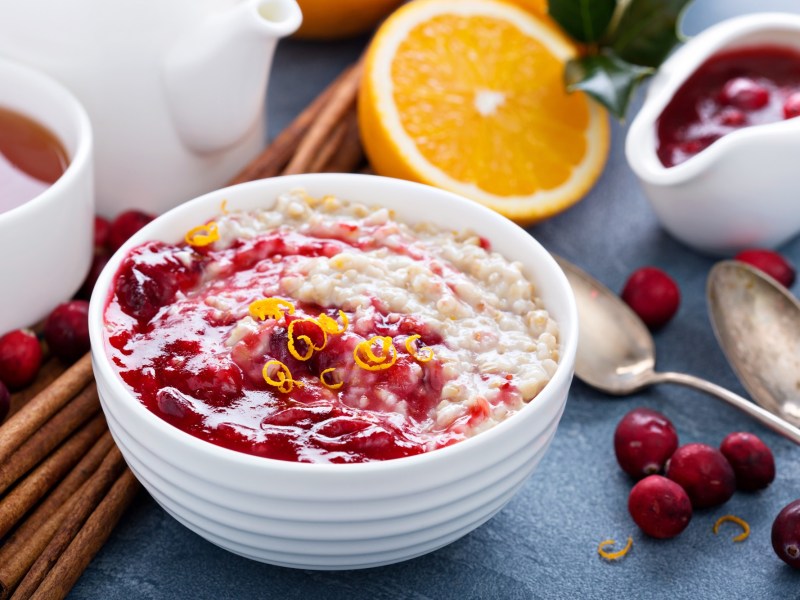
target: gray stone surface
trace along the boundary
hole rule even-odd
[[[71,599],[192,598],[351,599],[584,598],[748,598],[800,598],[800,572],[791,571],[773,555],[769,539],[771,522],[782,506],[800,496],[800,450],[713,399],[693,391],[662,386],[626,399],[609,398],[575,381],[559,432],[539,469],[509,504],[487,524],[460,540],[432,554],[402,564],[365,571],[327,573],[290,570],[252,562],[215,547],[178,524],[145,495],[129,513],[71,592]],[[656,336],[660,367],[694,373],[744,393],[717,346],[706,315],[703,285],[712,260],[694,253],[672,240],[660,229],[623,157],[624,129],[615,125],[609,164],[597,186],[580,205],[530,231],[548,248],[578,263],[617,290],[632,270],[647,263],[665,268],[680,284],[684,298],[676,319]],[[746,430],[757,433],[775,450],[778,478],[768,490],[755,494],[738,494],[723,507],[697,512],[688,530],[671,542],[648,539],[638,532],[625,509],[630,483],[617,467],[612,450],[613,428],[624,413],[636,406],[647,406],[668,414],[678,429],[682,443],[697,441],[717,445],[729,431]],[[360,49],[364,40],[339,44],[282,43],[278,53],[270,93],[270,130],[274,136]],[[698,0],[687,16],[685,30],[691,34],[724,17],[753,10],[800,10],[797,1]],[[633,534],[635,547],[623,561],[611,564],[597,558],[598,541],[610,537],[622,540]],[[753,535],[742,544],[733,544],[734,526],[714,535],[710,527],[721,514],[737,514],[750,522]],[[781,249],[800,266],[800,240]]]

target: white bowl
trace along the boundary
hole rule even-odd
[[[174,209],[142,229],[113,257],[99,279],[91,302],[90,321],[93,363],[102,405],[112,434],[134,473],[157,501],[178,520],[208,540],[235,553],[271,564],[310,569],[353,569],[393,563],[430,552],[468,533],[499,511],[536,467],[551,441],[563,411],[573,373],[577,341],[577,318],[574,298],[566,278],[550,255],[522,229],[486,208],[445,191],[410,182],[362,175],[324,174],[283,177],[253,182],[213,192]],[[129,392],[107,358],[103,333],[103,313],[112,280],[124,255],[134,246],[151,239],[177,242],[191,225],[214,217],[225,199],[232,210],[271,206],[278,194],[302,186],[313,196],[333,194],[342,198],[395,209],[400,220],[434,222],[449,228],[470,228],[487,237],[498,252],[523,264],[526,273],[537,286],[545,305],[560,325],[561,360],[553,378],[530,404],[503,423],[470,439],[430,453],[388,461],[357,464],[305,464],[260,458],[213,445],[180,431],[149,411]]]
[[[725,136],[685,162],[669,168],[662,165],[656,153],[656,122],[675,92],[698,67],[718,51],[753,45],[780,45],[800,50],[800,15],[778,13],[761,13],[734,18],[711,27],[689,41],[667,60],[653,79],[644,105],[632,123],[626,139],[626,156],[664,228],[681,241],[702,252],[718,255],[729,255],[749,247],[779,245],[800,232],[800,213],[797,196],[800,180],[797,158],[800,154],[800,118],[740,129]]]
[[[49,129],[63,144],[70,158],[69,166],[58,180],[37,197],[0,215],[0,287],[0,335],[15,328],[30,326],[45,316],[59,303],[71,297],[79,288],[89,269],[92,260],[94,211],[92,156],[92,134],[88,117],[78,101],[62,86],[48,76],[10,61],[0,59],[0,106],[25,115]]]

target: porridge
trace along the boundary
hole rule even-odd
[[[408,225],[394,220],[391,211],[328,197],[316,199],[298,190],[280,196],[272,209],[223,213],[215,220],[190,230],[182,243],[147,242],[131,251],[115,276],[105,313],[106,350],[124,382],[150,411],[185,432],[215,444],[254,455],[293,461],[345,463],[398,458],[444,447],[477,434],[506,419],[532,400],[553,375],[558,363],[558,329],[518,265],[489,250],[487,241],[470,232],[452,232],[427,223]]]

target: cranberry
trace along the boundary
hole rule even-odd
[[[759,269],[786,287],[791,287],[795,280],[796,274],[794,267],[781,255],[771,250],[763,249],[748,249],[742,251],[734,257],[737,260],[744,262]]]
[[[110,232],[110,222],[106,219],[99,216],[95,216],[94,227],[94,245],[96,253],[106,253],[107,251]]]
[[[0,337],[0,379],[9,389],[20,389],[31,383],[38,373],[41,363],[42,353],[40,344],[35,334],[29,330],[14,330]]]
[[[761,439],[751,433],[741,432],[734,432],[725,437],[721,445],[720,450],[732,467],[735,474],[737,487],[742,490],[753,491],[766,488],[775,478],[775,464],[772,452]]]
[[[752,111],[760,109],[766,106],[769,101],[769,92],[766,88],[750,78],[742,77],[738,77],[728,81],[723,87],[721,95],[721,100],[725,103],[746,111]]]
[[[666,476],[680,485],[686,490],[694,508],[704,508],[723,504],[735,493],[736,483],[735,474],[730,464],[722,453],[717,449],[707,445],[698,443],[691,443],[678,448],[668,462],[666,469]]]
[[[77,298],[89,300],[98,278],[103,269],[108,262],[109,256],[105,254],[98,253],[95,254],[89,271],[81,287],[76,295]]]
[[[773,523],[771,534],[772,546],[778,557],[795,569],[800,569],[800,499],[792,502],[782,509]]]
[[[111,224],[108,236],[108,244],[110,252],[114,252],[121,246],[134,234],[147,224],[154,219],[154,216],[137,210],[130,210],[124,212],[117,216]]]
[[[56,307],[47,318],[44,328],[44,336],[52,352],[61,359],[68,362],[76,360],[85,354],[89,349],[88,315],[89,303],[84,300],[72,300]]]
[[[733,127],[738,127],[744,125],[746,121],[745,114],[739,110],[734,108],[727,108],[722,111],[719,118],[719,122],[723,125]]]
[[[692,516],[692,505],[686,491],[678,484],[660,475],[650,475],[637,483],[632,489],[629,496],[628,505],[629,513],[638,527],[645,533],[650,536],[661,539],[666,539],[674,537],[681,533],[688,525]]]
[[[800,116],[800,92],[795,92],[788,96],[783,105],[783,113],[785,118],[788,119]]]
[[[4,383],[0,380],[0,424],[4,421],[8,414],[10,410],[10,393],[8,389]]]
[[[660,269],[653,267],[644,267],[631,274],[622,291],[621,297],[644,322],[650,329],[656,329],[662,327],[673,317],[677,310],[680,302],[680,290],[672,278]]]
[[[618,424],[614,436],[614,449],[620,467],[629,475],[637,479],[659,472],[678,446],[678,436],[672,423],[662,414],[646,408],[637,408],[626,414]]]

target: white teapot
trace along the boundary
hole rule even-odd
[[[95,136],[97,212],[111,216],[129,207],[157,213],[222,185],[258,153],[265,142],[264,99],[276,41],[298,29],[302,15],[294,0],[27,0],[0,0],[0,54],[49,73],[71,89],[88,110]]]

